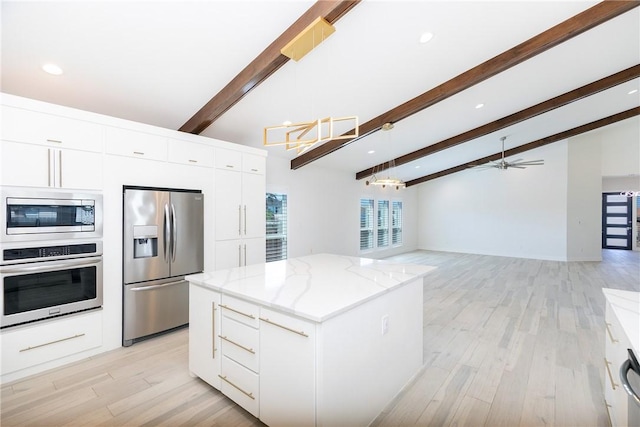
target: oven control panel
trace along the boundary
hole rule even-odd
[[[66,256],[81,255],[85,254],[90,255],[98,253],[97,244],[93,243],[87,243],[85,244],[62,245],[56,246],[36,247],[8,249],[3,250],[3,261],[28,260],[40,259],[44,258]]]

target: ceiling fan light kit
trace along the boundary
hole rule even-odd
[[[522,159],[518,159],[511,161],[506,161],[505,156],[504,143],[506,139],[506,135],[500,138],[502,143],[501,160],[499,161],[489,161],[489,163],[478,165],[473,165],[470,167],[477,169],[481,169],[496,168],[502,170],[506,170],[510,168],[524,169],[528,166],[544,165],[544,160],[539,160],[525,161]]]

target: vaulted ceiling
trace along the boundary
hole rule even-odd
[[[2,0],[2,88],[3,92],[170,128],[174,128],[261,148],[263,128],[289,120],[295,123],[326,117],[359,116],[362,135],[354,141],[334,139],[299,156],[280,147],[268,147],[270,156],[287,157],[293,169],[318,166],[352,172],[355,178],[366,178],[375,166],[395,158],[396,175],[413,185],[494,157],[500,150],[500,136],[507,136],[506,147],[512,154],[623,120],[638,120],[640,93],[629,93],[640,88],[640,2],[442,1],[246,1],[30,2]],[[336,27],[336,32],[297,63],[279,54],[280,47],[317,15],[325,16]],[[39,68],[44,62],[56,62],[65,72],[59,76],[46,75]],[[421,45],[419,35],[427,31],[434,34],[432,41]],[[378,132],[383,122],[394,122],[392,131]]]

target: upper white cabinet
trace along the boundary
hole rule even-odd
[[[216,149],[216,186],[215,195],[216,205],[215,214],[216,246],[217,250],[216,263],[216,269],[235,267],[265,261],[264,237],[265,233],[265,157],[223,149]],[[224,254],[219,252],[225,250]]]
[[[101,189],[103,185],[103,164],[102,160],[103,142],[103,127],[99,125],[52,115],[3,106],[2,146],[0,147],[2,171],[0,175],[2,185],[89,189]]]
[[[106,132],[106,153],[111,154],[150,160],[166,161],[168,157],[168,143],[167,138],[161,136],[119,128],[111,127],[107,127]]]
[[[215,149],[211,146],[174,139],[169,139],[168,154],[169,162],[184,164],[193,166],[210,167],[214,167],[214,155]]]
[[[52,147],[97,152],[103,152],[103,126],[85,121],[10,107],[2,106],[2,140],[45,145]]]

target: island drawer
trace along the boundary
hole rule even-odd
[[[227,357],[223,356],[221,366],[221,392],[230,398],[254,416],[259,418],[259,376],[255,373],[235,362]]]
[[[232,319],[254,328],[259,328],[259,308],[257,305],[235,298],[223,294],[220,306],[222,315],[225,317]]]
[[[221,323],[221,330],[220,334],[222,354],[233,360],[258,373],[259,361],[259,330],[248,326],[233,319],[223,317]]]

